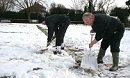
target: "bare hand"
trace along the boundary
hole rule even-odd
[[[94,33],[94,30],[92,29],[91,28],[90,33]]]
[[[92,48],[93,46],[93,44],[91,42],[89,45],[89,48]]]
[[[97,42],[97,40],[95,39],[89,44],[89,48],[92,48],[94,44],[98,43]]]

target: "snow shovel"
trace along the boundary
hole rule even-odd
[[[47,29],[44,29],[38,25],[36,25],[39,30],[43,32],[47,37],[48,35]],[[47,45],[47,48],[49,46],[52,41],[56,38],[55,35],[56,34],[54,34],[51,40]]]
[[[47,37],[48,35],[47,29],[44,29],[38,25],[36,25],[39,30],[43,32]]]
[[[95,56],[94,52],[91,51],[91,47],[89,50],[89,51],[88,53],[86,49],[84,52],[84,55],[81,62],[81,67],[85,69],[96,70],[97,70],[98,66],[96,58],[96,54]],[[91,35],[90,33],[91,37],[91,43],[94,35],[94,34],[93,32]]]
[[[39,30],[43,32],[47,37],[48,35],[47,29],[44,29],[38,25],[36,25]],[[40,51],[44,51],[48,50],[48,47],[52,41],[56,38],[55,35],[56,34],[54,34],[50,42],[47,44],[46,48],[45,48]]]

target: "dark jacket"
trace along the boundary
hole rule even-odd
[[[94,31],[95,32],[96,32],[95,40],[96,39],[98,41],[102,39],[102,38],[106,39],[110,39],[112,35],[116,32],[124,31],[124,27],[122,23],[121,24],[120,20],[117,19],[107,15],[103,14],[95,14],[94,17],[95,15],[95,19],[92,27]]]
[[[65,16],[67,15],[56,14],[54,15],[52,15],[45,18],[45,22],[48,28],[48,42],[51,41],[52,37],[54,32],[58,30],[56,29],[65,23],[69,23],[69,17]],[[64,25],[63,28],[61,29],[64,29]]]

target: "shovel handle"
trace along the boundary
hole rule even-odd
[[[90,33],[91,37],[91,43],[93,39],[93,35],[94,37],[95,33]]]
[[[90,33],[91,37],[91,43],[93,39],[93,35],[94,37],[95,33]],[[91,49],[90,47],[90,51],[91,53]]]

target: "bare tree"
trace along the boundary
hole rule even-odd
[[[95,8],[97,8],[97,11],[104,11],[105,13],[109,13],[112,8],[114,5],[112,7],[112,4],[114,4],[115,0],[95,0],[94,5]],[[110,7],[111,7],[111,8],[110,9]]]
[[[51,3],[50,8],[56,8],[57,7],[56,3]]]
[[[73,9],[78,10],[84,10],[84,8],[87,4],[87,0],[71,0],[72,4],[72,6],[69,6]]]
[[[61,4],[57,4],[57,7],[62,8],[67,8],[65,6]]]
[[[45,1],[41,0],[15,0],[16,2],[16,6],[18,9],[19,10],[25,9],[30,7],[34,5],[36,3],[38,3],[42,5],[45,4]],[[29,13],[29,8],[28,11]]]
[[[25,14],[26,12],[28,14],[28,18],[30,21],[30,16],[31,8],[30,7],[37,3],[41,5],[44,5],[45,3],[45,1],[41,0],[15,0],[16,2],[16,6],[18,10],[25,10]]]
[[[0,0],[0,9],[2,12],[10,10],[14,7],[15,3],[15,0]]]

